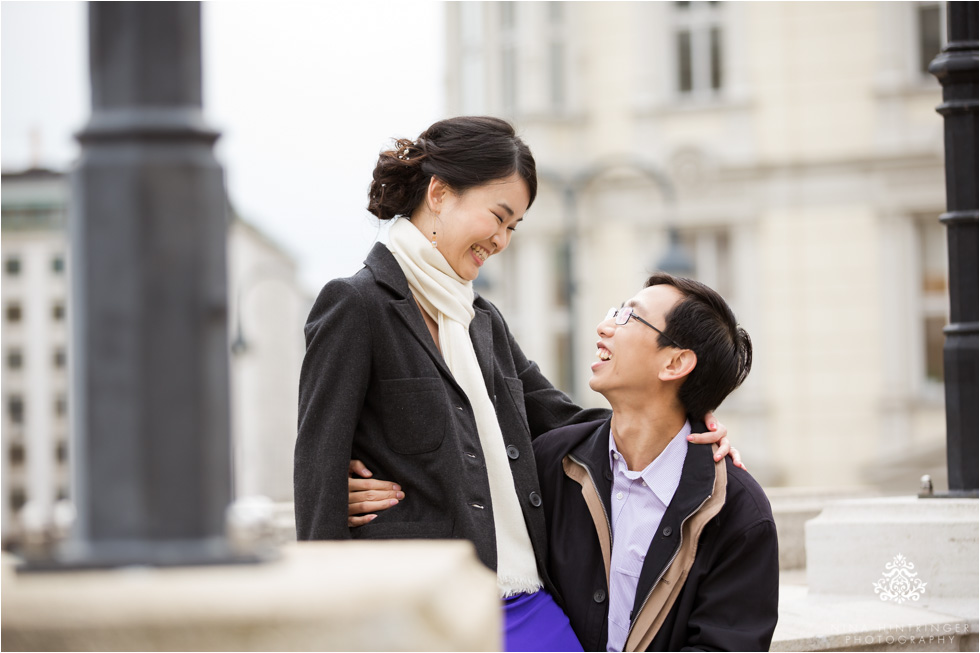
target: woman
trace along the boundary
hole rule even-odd
[[[505,249],[537,192],[535,165],[531,152],[506,121],[485,117],[460,117],[437,122],[413,141],[401,140],[380,155],[369,192],[369,210],[382,221],[393,220],[388,245],[376,244],[358,274],[329,282],[320,293],[306,325],[307,351],[301,374],[299,424],[294,473],[298,539],[403,538],[466,538],[474,543],[480,560],[497,573],[501,596],[506,599],[507,650],[581,650],[564,615],[547,592],[545,527],[531,443],[533,437],[563,425],[604,418],[608,411],[583,410],[554,388],[519,348],[497,308],[472,292],[472,283],[489,257]],[[369,506],[348,507],[348,468],[353,457],[381,478],[398,480],[398,490],[386,482],[361,480],[366,499],[379,487],[392,493],[390,509],[365,517],[347,517]],[[714,442],[718,434],[707,434],[698,441]]]

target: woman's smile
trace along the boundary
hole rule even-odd
[[[490,256],[491,252],[477,244],[471,245],[471,249],[474,253],[475,258],[477,259],[478,265],[482,265]]]

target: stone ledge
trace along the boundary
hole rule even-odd
[[[976,499],[920,499],[916,497],[888,497],[884,498],[846,500],[832,503],[817,517],[806,522],[807,585],[812,593],[845,595],[874,599],[874,595],[868,596],[878,582],[899,563],[908,567],[901,573],[911,581],[925,583],[923,599],[976,599],[980,592],[978,558],[978,503]]]
[[[779,565],[781,571],[803,569],[806,565],[805,524],[808,520],[815,518],[831,503],[845,499],[876,497],[875,489],[863,487],[822,488],[764,487],[770,502],[776,527],[779,546]]]
[[[783,582],[780,586],[779,620],[771,647],[771,651],[955,651],[978,650],[978,600],[941,600],[901,605],[883,602],[875,598],[862,599],[851,596],[823,595],[810,595],[805,585]]]
[[[305,542],[283,546],[280,560],[264,564],[160,569],[134,567],[116,570],[17,574],[9,557],[4,560],[2,576],[2,637],[4,650],[421,650],[501,650],[500,608],[494,575],[477,561],[472,545],[465,541]]]

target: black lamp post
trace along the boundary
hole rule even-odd
[[[226,535],[226,513],[233,496],[229,429],[225,196],[222,171],[212,152],[218,133],[206,125],[202,112],[200,3],[194,2],[96,2],[88,5],[92,116],[78,137],[83,150],[73,177],[73,214],[71,219],[73,328],[73,490],[78,516],[71,538],[46,554],[28,561],[26,569],[200,564],[255,559],[236,550]]]
[[[669,244],[668,249],[662,257],[657,261],[656,266],[657,269],[675,276],[684,277],[690,277],[695,272],[695,267],[693,262],[685,251],[680,241],[680,234],[677,227],[671,226],[668,231],[669,235]]]
[[[944,365],[947,435],[947,463],[949,479],[949,496],[978,497],[978,4],[974,2],[947,2],[947,45],[928,67],[943,85],[943,103],[936,109],[944,117],[947,211],[939,219],[947,228],[949,269],[950,323],[945,329]]]

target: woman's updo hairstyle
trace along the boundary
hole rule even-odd
[[[516,134],[512,126],[502,119],[491,117],[456,117],[434,123],[414,141],[397,139],[394,148],[380,153],[369,191],[368,210],[380,220],[387,221],[399,215],[409,217],[424,199],[431,177],[437,177],[458,193],[516,173],[526,182],[529,193],[529,208],[535,199],[537,186],[535,161],[528,147]]]

